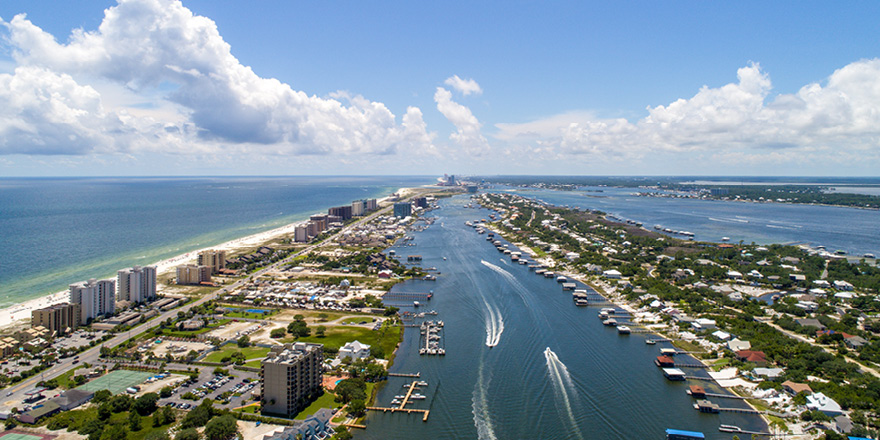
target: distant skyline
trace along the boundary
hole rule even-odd
[[[873,2],[506,2],[410,2],[356,3],[267,1],[241,2],[142,0],[61,2],[6,0],[0,3],[0,176],[323,175],[537,174],[584,175],[714,175],[880,176],[880,4]]]

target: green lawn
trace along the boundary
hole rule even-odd
[[[295,420],[303,420],[307,417],[312,415],[322,408],[336,408],[342,404],[340,404],[335,402],[335,394],[331,392],[326,392],[309,406],[298,414],[295,418]]]
[[[267,318],[278,313],[280,311],[277,309],[264,309],[268,313],[255,313],[245,312],[250,308],[230,308],[234,309],[224,314],[224,316],[232,318],[237,318],[258,319]]]
[[[356,340],[362,343],[373,346],[377,345],[382,348],[387,358],[393,351],[400,339],[400,335],[403,328],[399,326],[390,326],[386,321],[381,330],[377,331],[360,327],[336,326],[327,327],[325,337],[318,337],[314,335],[314,328],[312,328],[312,335],[308,337],[300,338],[297,341],[306,342],[320,343],[329,348],[338,349],[348,342]],[[286,338],[284,342],[293,342],[293,338]]]
[[[209,354],[204,360],[206,362],[221,362],[221,359],[238,351],[242,352],[247,360],[261,358],[265,357],[269,350],[269,348],[253,346],[249,347],[241,348],[234,344],[228,344],[221,350],[215,351]]]
[[[63,389],[70,389],[74,384],[70,381],[75,374],[76,370],[83,367],[83,365],[79,365],[73,369],[63,374],[57,378],[57,382],[59,387]]]
[[[347,318],[341,321],[341,323],[348,324],[358,324],[362,322],[366,322],[368,323],[375,322],[375,318],[371,316],[357,316],[359,317],[355,317]]]
[[[240,408],[234,409],[234,411],[245,413],[256,414],[260,414],[256,411],[260,406],[258,403],[254,403]]]

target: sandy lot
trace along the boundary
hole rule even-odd
[[[199,352],[203,351],[212,346],[206,343],[200,342],[165,341],[155,346],[152,350],[157,356],[164,357],[168,352],[175,358],[179,358],[183,357],[192,350]]]
[[[283,426],[264,423],[257,427],[255,422],[238,420],[237,424],[244,440],[261,440],[264,436],[283,429]]]
[[[207,333],[208,336],[217,337],[226,340],[240,337],[246,329],[254,328],[260,325],[260,323],[248,321],[242,321],[238,322],[231,322],[223,326],[213,330]]]
[[[141,386],[141,390],[138,394],[139,397],[144,394],[153,392],[158,394],[163,387],[171,385],[186,380],[187,376],[176,374],[171,374],[170,376],[152,383],[146,383]]]

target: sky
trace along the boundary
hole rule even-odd
[[[652,1],[609,2],[575,1],[318,2],[263,0],[258,2],[143,0],[58,2],[45,0],[0,1],[0,176],[324,175],[537,174],[588,175],[749,175],[880,176],[880,2]]]

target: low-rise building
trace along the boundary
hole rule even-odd
[[[338,356],[339,359],[350,358],[351,360],[364,359],[370,356],[370,346],[359,342],[356,339],[355,341],[346,343],[343,347],[339,349]]]
[[[66,334],[77,328],[80,322],[81,313],[79,304],[63,303],[32,311],[32,318],[31,323],[32,327],[42,326],[46,328],[52,333],[56,335]]]
[[[807,403],[806,405],[808,409],[820,411],[830,417],[835,417],[844,413],[840,405],[836,402],[822,393],[818,392],[807,396]]]

